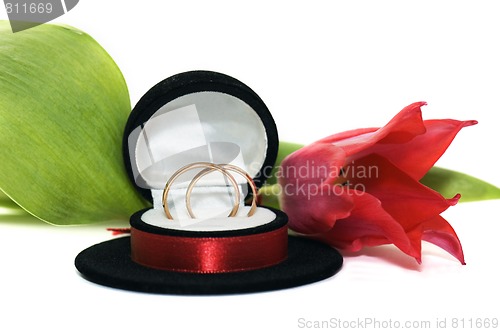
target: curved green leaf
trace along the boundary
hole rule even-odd
[[[102,47],[86,33],[70,27],[45,24],[19,33],[12,33],[8,22],[0,21],[0,151],[3,157],[0,167],[0,187],[13,201],[38,218],[50,223],[63,225],[87,223],[115,219],[127,219],[134,212],[146,206],[130,182],[124,168],[121,150],[123,129],[131,108],[126,83],[118,67]],[[4,195],[2,201],[8,200]]]
[[[271,185],[273,185],[277,183],[276,173],[284,158],[293,152],[303,147],[305,145],[295,143],[279,141],[279,147],[277,157],[274,168],[273,169],[271,175],[266,182],[266,184]]]
[[[12,201],[4,192],[0,190],[0,206],[2,206],[2,205]]]
[[[13,215],[13,214],[17,215],[22,214],[27,214],[27,212],[25,211],[18,205],[13,201],[4,193],[0,190],[0,216],[5,214],[9,215]]]
[[[458,193],[461,194],[460,202],[467,202],[494,199],[500,199],[500,188],[479,179],[462,173],[437,167],[434,167],[421,179],[421,183],[439,192],[445,197],[452,197]]]
[[[273,184],[271,185],[267,184],[265,185],[259,189],[259,202],[261,205],[277,209],[280,209],[280,198],[281,188],[279,184]]]

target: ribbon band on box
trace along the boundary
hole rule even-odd
[[[155,234],[141,231],[133,227],[131,229],[131,248],[132,260],[137,263],[151,268],[181,272],[204,273],[218,273],[244,271],[258,269],[278,264],[287,258],[288,244],[287,226],[284,226],[269,232],[241,236],[223,237],[187,237]]]

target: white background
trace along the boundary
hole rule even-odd
[[[497,135],[500,85],[499,10],[495,1],[190,1],[115,1],[82,0],[73,10],[55,21],[72,25],[89,33],[111,54],[123,72],[129,86],[132,105],[151,87],[164,78],[187,70],[204,69],[222,72],[237,78],[253,88],[266,103],[275,118],[282,140],[306,143],[340,131],[362,127],[382,126],[403,107],[415,101],[427,101],[423,118],[477,119],[480,125],[464,129],[438,164],[479,177],[499,186]],[[462,266],[444,251],[430,245],[423,246],[423,263],[419,265],[390,246],[368,249],[346,256],[343,270],[333,278],[311,285],[288,290],[248,295],[210,297],[145,295],[98,286],[81,279],[73,267],[74,257],[84,248],[112,237],[105,229],[109,224],[80,227],[54,227],[32,219],[0,215],[0,331],[43,331],[140,330],[144,331],[221,330],[300,330],[299,319],[316,320],[372,318],[381,321],[430,321],[435,328],[437,319],[447,319],[447,328],[451,330],[453,319],[500,318],[497,238],[499,233],[498,201],[459,204],[444,213],[462,241],[468,265]],[[4,8],[0,7],[0,18],[7,18]]]

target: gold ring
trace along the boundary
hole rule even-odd
[[[241,175],[245,177],[250,186],[252,190],[252,202],[251,207],[247,215],[248,217],[252,216],[255,212],[257,207],[256,201],[257,197],[257,190],[254,182],[251,176],[246,172],[240,168],[236,166],[228,164],[218,164],[217,166],[221,168],[225,171],[227,170],[232,171]],[[198,173],[192,180],[188,187],[186,191],[186,206],[189,214],[191,218],[196,218],[192,210],[191,203],[191,194],[194,187],[198,180],[204,176],[218,169],[216,168],[206,168]],[[239,187],[237,191],[238,194],[236,203],[239,204]],[[232,217],[233,215],[229,215]]]
[[[165,213],[168,219],[174,220],[170,212],[168,205],[167,197],[173,183],[179,176],[188,171],[194,169],[199,168],[203,168],[208,169],[212,172],[213,171],[219,171],[228,178],[234,187],[236,196],[234,205],[229,215],[229,217],[235,216],[239,208],[240,193],[237,182],[232,175],[227,172],[224,168],[218,165],[212,163],[204,162],[197,162],[185,166],[176,171],[170,178],[167,182],[163,191],[162,200],[163,205]],[[187,210],[192,218],[192,210]]]

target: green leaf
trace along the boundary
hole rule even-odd
[[[445,197],[452,197],[459,193],[462,195],[460,202],[468,202],[500,198],[500,188],[474,177],[458,172],[437,167],[433,167],[424,177],[420,182],[437,191]],[[272,175],[265,185],[260,189],[259,194],[262,205],[279,208],[279,194],[281,190],[277,182],[276,173],[279,166],[284,158],[293,152],[303,147],[303,145],[294,143],[284,142],[280,142],[279,150],[276,165],[273,170]]]
[[[279,199],[280,199],[281,188],[279,184],[273,184],[271,185],[267,184],[260,188],[259,193],[259,202],[261,205],[277,209],[280,209],[280,203]]]
[[[123,129],[131,109],[126,83],[118,67],[102,47],[87,34],[71,27],[45,24],[17,33],[12,33],[8,22],[0,20],[0,151],[3,157],[0,166],[0,188],[21,207],[38,218],[53,224],[68,225],[120,219],[127,220],[132,213],[147,205],[135,190],[125,172],[121,150]],[[5,203],[8,198],[4,195],[1,199]]]
[[[274,168],[273,169],[271,175],[266,182],[266,184],[271,185],[273,185],[277,183],[276,173],[284,158],[293,152],[305,146],[302,144],[293,143],[280,141],[279,143],[279,147],[277,157]]]
[[[4,193],[0,190],[0,206],[1,206],[6,203],[9,202],[11,202],[11,199]]]
[[[21,208],[4,193],[0,190],[0,215],[5,214],[10,214],[8,215],[17,214],[15,215],[22,214],[26,214],[26,212]]]
[[[437,167],[434,167],[422,178],[421,183],[439,192],[445,197],[452,197],[458,193],[461,194],[460,202],[467,202],[494,199],[500,199],[500,188],[474,177],[458,172]]]

